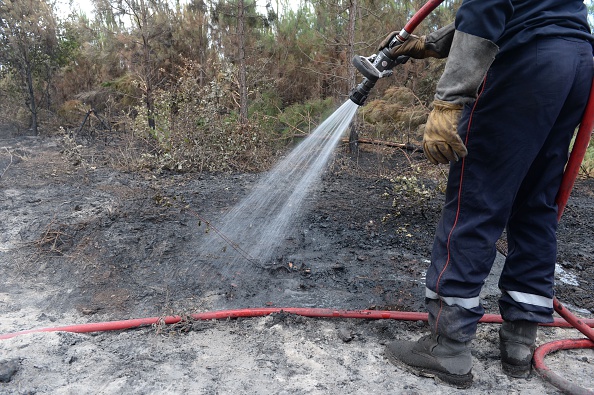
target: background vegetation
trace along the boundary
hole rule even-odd
[[[401,28],[424,1],[414,0],[302,0],[297,4],[282,0],[92,0],[94,12],[87,14],[78,11],[76,4],[65,12],[52,0],[1,0],[0,7],[0,124],[16,133],[52,134],[60,132],[72,139],[90,125],[124,141],[122,151],[131,152],[136,165],[187,171],[261,170],[267,168],[294,136],[306,134],[345,100],[360,78],[351,64],[353,55],[372,55],[387,32]],[[413,60],[395,70],[395,76],[379,83],[353,126],[358,133],[376,139],[410,143],[419,138],[418,127],[425,122],[435,86],[443,67],[443,60]],[[420,35],[434,30],[452,21],[461,0],[447,0],[414,32]]]

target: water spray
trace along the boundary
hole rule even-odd
[[[382,49],[376,54],[366,57],[357,55],[353,58],[352,63],[355,67],[364,77],[363,81],[352,90],[349,99],[360,107],[364,104],[371,90],[379,79],[393,75],[393,68],[408,61],[409,56],[400,56],[395,59],[390,55],[390,49],[402,44],[408,39],[416,27],[438,6],[444,1],[442,0],[430,0],[424,6],[419,9],[400,32],[393,37],[388,46]]]

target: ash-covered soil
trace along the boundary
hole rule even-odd
[[[0,334],[29,329],[135,318],[190,314],[215,310],[261,307],[318,307],[353,310],[364,309],[423,311],[424,276],[430,254],[434,228],[439,218],[447,169],[429,165],[420,153],[376,146],[364,146],[354,155],[341,146],[310,195],[275,259],[266,263],[251,258],[231,267],[217,267],[199,253],[201,244],[215,233],[218,219],[250,192],[259,174],[181,174],[116,170],[123,147],[111,137],[79,146],[75,155],[64,149],[61,138],[3,137],[0,143]],[[139,393],[264,394],[459,393],[454,389],[410,374],[389,364],[383,355],[383,345],[395,337],[416,339],[428,330],[423,322],[385,320],[323,319],[277,314],[266,317],[218,321],[188,321],[172,326],[162,325],[120,332],[31,334],[0,341],[0,394]],[[594,309],[593,180],[578,179],[559,229],[558,299],[579,315],[591,319]],[[481,324],[473,347],[475,384],[466,393],[558,394],[558,390],[535,374],[527,380],[511,380],[499,369],[497,324]],[[552,368],[583,387],[594,389],[594,355],[591,349],[559,352],[547,358]],[[497,314],[496,272],[500,257],[482,295],[486,312]],[[582,335],[572,329],[540,328],[538,343]],[[237,253],[230,243],[228,254]]]

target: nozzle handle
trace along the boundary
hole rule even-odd
[[[352,63],[359,72],[365,77],[375,82],[381,77],[380,72],[369,60],[368,58],[359,55],[355,55],[352,61]]]

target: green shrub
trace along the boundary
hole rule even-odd
[[[149,127],[146,107],[137,107],[138,114],[132,121],[133,129],[135,133],[146,137],[156,145],[156,151],[143,154],[142,164],[149,167],[179,171],[256,171],[268,168],[276,155],[278,140],[272,130],[270,118],[259,114],[253,114],[248,125],[241,127],[238,121],[233,100],[233,69],[222,72],[206,86],[200,86],[197,77],[198,65],[188,63],[175,89],[160,90],[154,93],[154,108],[152,116],[155,122],[155,128]]]
[[[297,103],[290,106],[285,109],[280,113],[278,118],[283,126],[282,134],[308,134],[335,111],[336,107],[334,101],[330,98],[327,99],[316,99],[308,101],[304,103]]]

